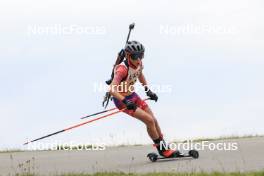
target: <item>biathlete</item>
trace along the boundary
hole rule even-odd
[[[134,90],[134,85],[137,80],[144,86],[146,94],[150,99],[156,101],[158,100],[158,96],[148,88],[146,79],[142,71],[143,69],[143,65],[142,60],[144,57],[145,48],[140,42],[134,41],[128,41],[125,47],[122,51],[125,57],[124,61],[114,67],[114,72],[113,79],[110,85],[109,93],[113,96],[113,100],[115,105],[118,109],[122,109],[127,108],[123,112],[141,121],[146,125],[148,134],[153,141],[157,149],[159,154],[164,157],[172,157],[177,151],[167,148],[165,144],[161,130],[159,124],[152,111],[145,101],[142,100]]]

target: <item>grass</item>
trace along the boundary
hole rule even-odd
[[[56,176],[264,176],[264,171],[260,171],[258,172],[246,172],[244,173],[240,172],[224,173],[218,172],[206,173],[200,172],[202,173],[149,173],[145,174],[127,173],[114,173],[116,172],[110,173],[112,172],[106,173],[87,174],[81,173],[73,173],[58,175],[53,175]],[[24,174],[20,175],[15,175],[18,176],[36,176],[38,175],[27,174]]]

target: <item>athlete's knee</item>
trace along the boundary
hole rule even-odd
[[[155,126],[155,120],[151,117],[150,117],[146,119],[145,122],[147,126]]]

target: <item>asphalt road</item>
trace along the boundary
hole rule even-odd
[[[201,151],[199,151],[200,155],[199,159],[184,158],[180,159],[161,160],[154,163],[150,162],[146,156],[147,153],[155,151],[152,146],[136,146],[114,147],[110,147],[103,151],[40,151],[5,153],[0,153],[0,175],[13,175],[16,173],[30,172],[42,175],[50,175],[73,172],[84,173],[107,172],[124,172],[128,173],[133,172],[143,173],[150,172],[210,172],[214,171],[227,172],[240,171],[240,172],[264,170],[264,137],[256,137],[258,138],[238,139],[219,141],[213,141],[214,144],[221,142],[229,143],[227,142],[237,143],[238,150],[234,151],[212,151],[208,149]]]

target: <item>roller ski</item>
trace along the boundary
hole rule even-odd
[[[195,150],[191,150],[187,153],[182,153],[178,151],[174,151],[171,155],[166,157],[167,156],[161,155],[157,155],[159,154],[152,152],[154,153],[150,153],[146,156],[148,157],[150,161],[155,162],[158,160],[168,159],[175,158],[184,158],[184,157],[197,159],[198,157],[199,159],[199,152]]]
[[[148,154],[147,157],[148,157],[150,161],[155,162],[160,159],[166,159],[177,158],[190,157],[196,159],[199,157],[199,152],[195,150],[191,150],[187,153],[182,153],[177,150],[174,150],[170,149],[163,138],[163,137],[158,138],[160,139],[154,140],[154,144],[153,146],[157,149],[158,153],[158,154],[154,152]]]

